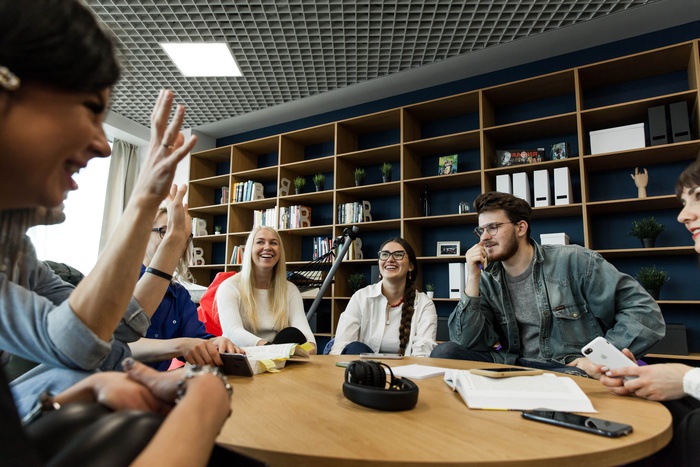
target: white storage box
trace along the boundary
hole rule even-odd
[[[543,245],[551,244],[568,245],[569,243],[569,236],[565,233],[550,233],[548,234],[540,234],[540,244]]]
[[[639,123],[623,126],[594,131],[590,131],[591,154],[597,154],[635,149],[645,147],[645,142],[644,123]]]

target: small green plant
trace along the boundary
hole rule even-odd
[[[349,286],[353,292],[361,289],[367,286],[367,281],[365,277],[362,273],[354,273],[349,276],[348,281]]]
[[[354,170],[354,179],[357,185],[364,183],[366,175],[365,169],[363,168],[359,168],[359,167]]]
[[[323,187],[325,179],[325,175],[322,173],[318,173],[314,175],[313,176],[313,182],[316,187]]]
[[[641,240],[646,239],[654,239],[665,230],[665,227],[652,216],[650,217],[644,218],[638,221],[633,221],[631,231],[630,229],[629,235],[637,237]]]
[[[296,177],[294,180],[294,186],[296,191],[299,192],[303,189],[306,183],[306,179],[303,177]]]
[[[654,266],[641,267],[637,275],[637,279],[644,288],[648,290],[659,290],[670,278],[668,272],[653,265]]]
[[[425,288],[427,292],[434,292],[435,288],[434,284],[430,283],[426,283]]]
[[[391,179],[392,171],[392,164],[387,162],[383,163],[380,169],[381,174],[383,178],[388,180]]]

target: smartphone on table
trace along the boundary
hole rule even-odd
[[[404,357],[403,356],[399,354],[377,353],[361,353],[360,356],[361,359],[401,359]]]
[[[631,426],[626,424],[564,412],[554,411],[543,409],[523,411],[521,416],[526,419],[550,424],[608,437],[619,437],[630,434],[633,430]]]
[[[501,378],[517,376],[530,376],[543,374],[544,370],[529,368],[505,367],[496,367],[493,368],[469,369],[470,373],[491,378]]]
[[[636,362],[632,361],[611,343],[602,337],[597,337],[582,348],[582,354],[594,363],[598,365],[603,365],[612,370],[624,367],[633,366],[637,366]],[[624,376],[625,380],[633,379],[637,378],[637,376]]]

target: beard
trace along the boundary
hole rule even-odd
[[[490,264],[490,262],[501,261],[501,262],[506,261],[513,257],[517,252],[519,247],[517,238],[514,232],[512,235],[504,238],[496,243],[500,247],[498,251],[489,252],[488,260]]]

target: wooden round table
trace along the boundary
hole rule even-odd
[[[220,445],[275,466],[434,466],[520,465],[544,466],[619,465],[643,458],[659,450],[668,443],[672,435],[671,415],[662,404],[633,397],[612,396],[598,381],[577,377],[572,377],[587,394],[598,412],[593,416],[632,425],[634,430],[629,436],[613,439],[521,419],[519,411],[496,411],[470,410],[457,393],[453,391],[438,377],[414,381],[421,391],[415,409],[402,412],[382,412],[357,405],[343,397],[344,368],[335,366],[335,362],[354,360],[353,356],[312,356],[309,362],[290,362],[279,374],[262,373],[251,378],[233,377],[229,379],[234,388],[232,415],[224,426],[217,440]],[[496,365],[465,361],[409,357],[402,360],[385,360],[391,367],[418,362],[433,366],[464,369]]]

